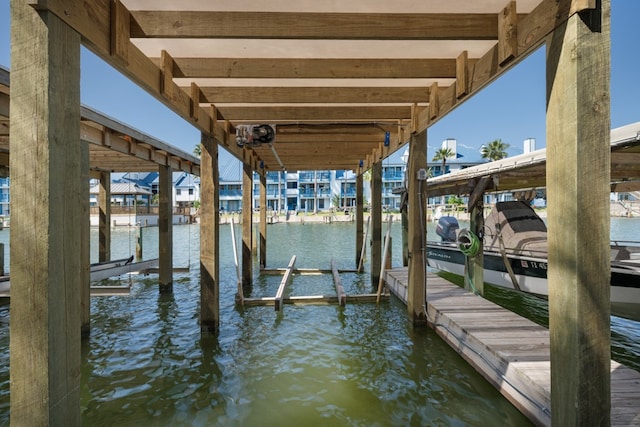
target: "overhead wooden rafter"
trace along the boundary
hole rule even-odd
[[[193,156],[141,132],[120,123],[90,108],[82,106],[80,111],[81,129],[79,139],[80,143],[89,143],[90,168],[94,171],[127,172],[131,171],[142,172],[157,171],[159,166],[171,166],[173,170],[199,175],[200,171],[198,159]],[[10,145],[9,108],[10,84],[10,74],[8,70],[0,68],[0,176],[8,176]],[[20,143],[17,139],[14,144]]]
[[[575,12],[592,6],[589,0],[569,1],[539,0],[464,2],[435,0],[390,2],[383,0],[329,3],[306,0],[283,2],[276,0],[211,2],[191,0],[158,3],[152,0],[75,1],[63,0],[52,2],[31,0],[34,6],[52,11],[81,34],[86,45],[203,132],[211,135],[214,120],[225,124],[216,128],[215,140],[237,157],[253,167],[264,165],[258,172],[272,170],[350,169],[362,172],[407,142],[411,132],[422,132],[544,42],[546,35]],[[241,148],[235,144],[235,125],[250,123],[276,124],[276,142],[270,147]],[[285,138],[285,125],[323,125],[329,144],[320,138],[302,143],[284,143],[297,137],[290,127]],[[363,132],[367,126],[373,129],[387,128],[380,136],[355,143],[353,128]],[[351,129],[343,134],[329,129]],[[382,144],[388,131],[390,144]],[[300,132],[300,142],[309,135]]]

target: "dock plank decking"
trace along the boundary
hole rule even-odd
[[[427,298],[428,322],[437,333],[523,413],[538,425],[551,425],[550,387],[550,354],[548,329],[461,288],[434,274],[428,273]],[[640,425],[640,373],[611,360],[611,426]],[[407,267],[384,271],[384,279],[388,289],[406,303],[408,276]]]

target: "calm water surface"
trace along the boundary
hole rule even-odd
[[[529,425],[528,421],[492,387],[429,329],[411,328],[406,319],[406,307],[393,298],[382,304],[351,304],[344,308],[333,306],[286,306],[282,314],[277,314],[272,307],[235,308],[235,274],[229,225],[221,225],[221,328],[218,337],[202,336],[199,327],[199,226],[175,226],[174,231],[175,266],[191,266],[191,273],[175,275],[173,295],[159,296],[155,276],[122,276],[118,282],[132,285],[130,297],[92,298],[92,337],[83,343],[82,396],[83,425],[98,426],[281,426],[300,424],[326,426],[444,426]],[[308,224],[276,224],[268,227],[268,266],[285,267],[292,255],[297,255],[296,267],[328,268],[332,255],[342,269],[354,269],[355,224]],[[8,425],[9,411],[9,306],[0,306],[0,425]],[[625,348],[621,355],[637,365],[640,358],[640,328],[637,323],[613,318],[615,346]],[[540,300],[495,288],[491,293],[497,302],[544,318],[546,307]],[[291,295],[328,294],[335,292],[330,274],[318,276],[295,276],[290,291]],[[121,228],[114,230],[112,258],[127,257],[135,251],[135,229]],[[346,293],[368,293],[372,290],[368,274],[342,274]],[[255,279],[251,296],[274,296],[281,277],[260,276]],[[145,258],[156,257],[157,227],[143,230]],[[400,228],[397,223],[393,226],[394,265],[401,265]],[[97,258],[97,232],[92,229],[92,261]],[[0,232],[0,242],[8,241],[7,230]],[[640,221],[635,221],[631,223],[640,230]]]

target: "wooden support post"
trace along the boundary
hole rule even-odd
[[[479,239],[479,247],[477,255],[469,258],[465,258],[465,278],[464,276],[465,289],[472,291],[480,295],[484,295],[484,260],[483,245],[484,223],[484,206],[483,201],[485,190],[492,185],[493,181],[492,176],[483,176],[476,184],[469,197],[467,209],[470,214],[470,231]]]
[[[331,258],[331,269],[334,283],[336,290],[336,292],[338,299],[339,306],[344,307],[346,306],[346,295],[342,283],[334,258]]]
[[[426,290],[426,255],[423,248],[426,237],[426,202],[425,191],[426,181],[418,181],[418,171],[424,168],[426,171],[426,141],[427,137],[426,131],[419,134],[412,134],[409,146],[409,159],[407,167],[408,195],[408,248],[409,252],[407,306],[409,320],[414,324],[426,324],[426,314],[424,310]]]
[[[284,274],[276,294],[275,299],[275,311],[282,311],[283,306],[284,292],[287,285],[291,282],[296,259],[296,255],[293,255]]]
[[[236,300],[241,306],[244,305],[244,295],[242,283],[242,279],[240,270],[238,253],[236,240],[235,227],[233,217],[231,217],[230,222],[230,226],[232,245],[232,249],[234,258],[234,262],[236,271],[237,287],[237,291]]]
[[[552,33],[547,42],[547,138],[548,252],[549,320],[551,355],[551,394],[552,424],[560,426],[593,425],[610,425],[611,393],[610,356],[610,259],[609,236],[610,221],[609,198],[610,166],[610,0],[600,0],[594,10],[587,10],[574,15]]]
[[[0,243],[0,276],[4,276],[5,274],[5,247],[4,243]]]
[[[359,174],[356,178],[356,243],[355,247],[356,251],[355,264],[360,270],[361,260],[363,254],[360,248],[363,247],[364,235],[363,236],[364,213],[363,204],[364,206],[363,175]]]
[[[77,426],[81,424],[80,396],[81,350],[81,289],[88,284],[78,272],[82,271],[83,205],[87,204],[81,185],[80,108],[80,35],[50,12],[35,10],[27,1],[11,0],[11,76],[10,123],[12,143],[10,160],[11,186],[11,236],[10,259],[11,266],[10,391],[10,425],[34,426],[57,425]]]
[[[110,228],[111,224],[111,173],[102,171],[104,172],[100,172],[100,177],[98,198],[99,220],[98,230],[99,236],[99,262],[106,262],[111,260],[111,232]]]
[[[201,279],[200,306],[200,326],[202,332],[215,333],[219,331],[220,316],[219,297],[219,273],[220,269],[219,250],[219,187],[218,164],[218,145],[211,136],[201,134],[201,155],[200,159],[201,169],[200,179],[201,183],[200,246],[200,275]]]
[[[517,56],[517,24],[516,1],[512,0],[507,5],[498,15],[498,61],[500,65],[504,65]]]
[[[390,235],[393,216],[389,216],[387,233],[386,233],[384,241],[383,257],[382,259],[379,278],[377,290],[377,297],[376,302],[379,303],[382,292],[384,285],[384,270],[385,270],[390,250],[391,239]]]
[[[367,224],[365,229],[363,238],[361,244],[361,251],[358,266],[356,272],[359,273],[362,271],[366,253],[367,242],[369,229],[370,229],[370,223],[371,217],[370,215],[367,219]]]
[[[470,231],[479,238],[479,249],[477,255],[465,259],[465,268],[466,272],[464,280],[465,282],[465,289],[473,291],[479,295],[484,295],[484,266],[483,239],[484,227],[483,202],[481,198],[470,210]]]
[[[172,236],[173,224],[172,199],[172,170],[170,166],[159,166],[159,213],[158,224],[159,228],[158,232],[159,242],[159,289],[160,293],[171,293],[173,289],[173,240]]]
[[[242,201],[242,278],[243,286],[250,286],[253,280],[252,251],[252,234],[253,230],[252,223],[253,177],[253,170],[250,164],[244,163],[243,168]]]
[[[266,174],[260,175],[260,219],[259,246],[260,268],[266,268],[267,250],[267,181]]]
[[[372,167],[372,182],[371,195],[372,199],[370,216],[371,220],[371,283],[375,286],[380,280],[381,257],[382,245],[381,241],[382,229],[382,162],[375,162]]]
[[[90,286],[91,282],[90,235],[90,211],[89,207],[90,191],[90,167],[89,148],[88,143],[80,142],[81,157],[80,164],[81,173],[80,178],[80,199],[85,201],[79,207],[80,222],[76,226],[80,228],[81,234],[81,246],[80,250],[81,262],[81,267],[79,274],[83,283],[80,296],[81,322],[81,337],[86,339],[90,334]]]
[[[401,226],[402,248],[402,256],[403,266],[407,267],[409,263],[409,257],[408,240],[409,242],[408,233],[408,213],[406,207],[401,210]],[[403,198],[407,197],[406,193]]]
[[[135,252],[136,261],[140,262],[141,261],[143,260],[143,228],[140,224],[135,226],[136,234],[136,245]]]

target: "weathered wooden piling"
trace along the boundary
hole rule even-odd
[[[409,284],[407,306],[409,320],[415,324],[425,324],[425,314],[423,308],[425,302],[426,268],[425,255],[423,251],[423,243],[426,238],[425,231],[422,226],[426,220],[426,180],[421,182],[418,178],[418,170],[426,168],[426,140],[427,136],[426,131],[419,134],[412,134],[409,146],[409,160],[407,168],[408,184],[408,220],[409,224],[408,233],[409,238],[408,243],[409,263],[408,267],[409,275]]]
[[[173,289],[173,218],[172,195],[172,170],[170,166],[159,166],[159,208],[158,229],[159,259],[159,289],[160,293],[170,293]]]
[[[13,285],[11,306],[10,357],[11,424],[30,426],[55,425],[80,425],[81,291],[88,281],[79,272],[83,271],[81,250],[85,232],[81,230],[83,207],[87,203],[80,178],[83,174],[80,141],[80,35],[49,11],[36,11],[27,1],[11,0],[11,54],[12,66],[10,107],[11,149],[10,163],[11,177],[11,236],[11,273]]]
[[[610,67],[610,0],[601,0],[595,9],[572,15],[549,36],[547,44],[547,204],[548,247],[549,321],[551,340],[551,389],[552,421],[554,425],[610,425],[610,293],[609,205],[610,161],[610,108],[609,89]]]
[[[108,262],[111,258],[111,233],[110,229],[111,225],[111,173],[102,170],[99,174],[98,211],[99,209],[98,218],[99,251],[98,262]],[[105,132],[106,138],[109,138],[110,132]]]
[[[219,275],[220,271],[219,248],[219,192],[218,159],[218,147],[213,138],[203,133],[201,137],[201,195],[202,207],[200,220],[200,326],[202,331],[217,333],[219,329],[220,318],[219,297]],[[214,135],[217,128],[217,122],[213,121],[211,128]]]

